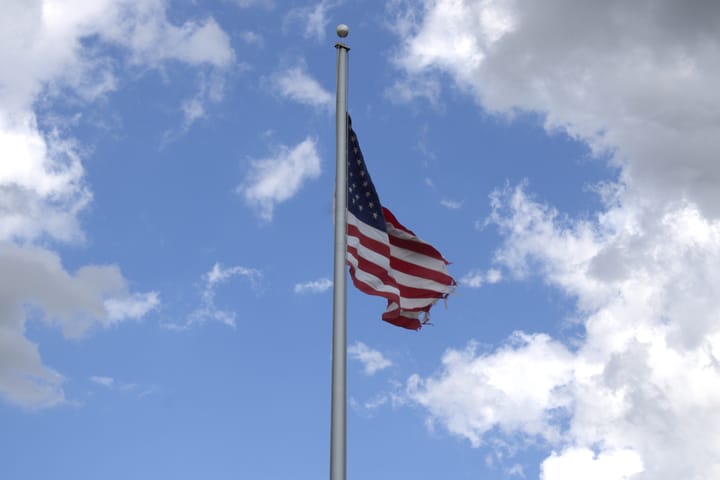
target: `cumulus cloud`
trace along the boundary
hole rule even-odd
[[[242,195],[247,203],[254,207],[261,218],[266,221],[272,220],[274,210],[276,205],[286,201],[295,196],[306,181],[317,178],[321,174],[320,158],[317,152],[317,141],[309,137],[294,147],[280,146],[272,157],[252,161],[250,170],[244,182],[235,190]]]
[[[13,67],[0,69],[0,237],[0,367],[0,395],[11,403],[32,408],[44,408],[64,402],[63,376],[42,362],[37,346],[24,336],[27,319],[36,319],[60,328],[66,338],[82,337],[93,330],[144,316],[160,304],[157,292],[130,292],[119,268],[113,265],[88,265],[71,272],[66,271],[58,255],[45,248],[32,245],[46,241],[81,242],[84,237],[77,215],[90,204],[93,196],[86,182],[83,161],[84,148],[72,135],[70,127],[41,121],[43,115],[51,116],[55,100],[69,96],[83,105],[117,88],[116,70],[120,64],[138,68],[161,68],[165,62],[172,61],[209,69],[226,69],[235,59],[228,37],[212,18],[176,24],[168,19],[165,0],[11,0],[3,3],[0,19],[0,64]],[[123,57],[112,59],[103,54],[106,45],[118,49]],[[44,110],[40,114],[36,107],[41,99]],[[197,116],[198,109],[188,108],[189,114]]]
[[[312,293],[322,293],[328,290],[332,287],[333,283],[331,279],[325,278],[320,279],[297,284],[294,287],[294,292],[299,294]]]
[[[471,344],[463,351],[449,350],[442,359],[443,372],[438,376],[424,379],[414,374],[408,381],[408,392],[415,401],[428,409],[432,420],[440,422],[451,432],[465,437],[475,446],[479,446],[483,435],[497,425],[508,433],[523,432],[551,440],[557,439],[559,435],[553,412],[569,408],[571,398],[561,392],[561,388],[569,382],[572,372],[572,355],[564,346],[545,335],[528,335],[516,332],[507,346],[490,355],[477,355],[475,344]]]
[[[494,432],[515,432],[541,439],[555,451],[540,465],[543,480],[572,478],[643,479],[712,478],[720,475],[720,414],[720,370],[718,366],[720,295],[716,265],[720,259],[720,162],[720,92],[713,86],[720,81],[720,5],[706,1],[682,5],[669,1],[623,3],[508,0],[427,0],[421,3],[395,2],[396,25],[403,42],[394,64],[417,83],[450,77],[486,111],[511,118],[518,110],[542,113],[548,133],[562,132],[587,144],[595,156],[617,168],[618,180],[597,187],[604,204],[594,217],[569,218],[551,206],[533,200],[523,187],[498,191],[493,195],[491,220],[504,239],[493,260],[515,279],[536,278],[574,299],[584,336],[571,342],[542,334],[515,334],[509,344],[487,352],[451,349],[444,357],[442,372],[430,377],[413,377],[407,386],[413,398],[427,409],[432,420],[477,445]],[[504,371],[509,378],[534,378],[540,382],[533,394],[513,385],[495,385],[494,369]]]
[[[416,82],[441,78],[437,74],[449,74],[458,86],[474,96],[489,111],[511,116],[518,110],[544,113],[548,131],[562,131],[587,143],[595,153],[607,158],[621,170],[621,181],[652,200],[687,199],[697,204],[703,213],[714,217],[720,214],[720,190],[715,187],[720,179],[720,163],[716,161],[720,147],[720,91],[714,87],[720,74],[720,4],[700,1],[684,7],[670,0],[626,4],[553,1],[539,3],[528,0],[426,0],[419,5],[404,1],[396,12],[397,31],[401,32],[402,44],[394,61],[402,71]]]
[[[24,336],[27,319],[37,319],[49,325],[58,327],[66,338],[81,338],[94,328],[106,328],[127,320],[142,318],[160,303],[157,292],[129,293],[127,283],[115,265],[85,266],[72,273],[65,270],[56,254],[40,247],[21,247],[8,242],[0,243],[0,269],[4,285],[0,293],[0,395],[12,403],[33,408],[49,407],[63,402],[62,376],[42,363],[37,347]]]
[[[613,205],[593,218],[571,219],[529,197],[522,187],[498,191],[494,196],[491,220],[505,237],[495,259],[518,278],[537,275],[575,300],[585,333],[570,346],[545,334],[516,333],[507,345],[490,352],[477,352],[475,346],[446,352],[441,373],[425,378],[415,375],[408,383],[409,396],[428,410],[431,420],[478,446],[494,427],[507,434],[518,433],[539,438],[557,450],[542,465],[544,480],[584,477],[597,470],[607,474],[601,478],[636,479],[712,478],[720,473],[720,437],[716,432],[720,422],[720,370],[716,356],[719,348],[720,278],[715,266],[720,259],[720,221],[705,218],[694,204],[647,208]]]
[[[642,462],[637,454],[631,450],[617,450],[596,455],[593,451],[587,448],[571,448],[559,454],[554,453],[543,462],[541,470],[541,480],[576,480],[578,472],[583,472],[583,479],[592,480],[630,480],[634,475],[643,471]]]
[[[125,51],[131,64],[154,68],[171,59],[195,66],[226,67],[235,59],[228,37],[212,18],[201,21],[190,21],[178,26],[168,21],[164,0],[120,1],[103,0],[97,1],[74,0],[20,1],[12,0],[3,4],[3,14],[0,20],[0,64],[14,66],[0,70],[0,155],[4,160],[0,166],[0,239],[34,240],[43,234],[64,241],[83,239],[75,216],[91,201],[91,194],[84,180],[84,170],[76,141],[57,130],[40,130],[34,105],[40,94],[50,104],[57,95],[72,93],[87,102],[116,88],[114,63],[83,42],[89,40],[120,47]]]
[[[299,103],[320,109],[329,111],[334,104],[334,96],[320,85],[320,83],[308,74],[303,66],[294,66],[282,71],[275,73],[271,79],[271,83],[274,89],[281,95]]]
[[[358,342],[348,347],[348,354],[349,358],[357,360],[363,364],[366,375],[373,375],[377,372],[393,365],[391,361],[384,357],[382,353],[369,347],[362,342]]]

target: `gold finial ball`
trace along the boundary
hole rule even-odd
[[[338,37],[343,38],[347,37],[349,33],[349,28],[346,24],[341,24],[337,26],[336,31]]]

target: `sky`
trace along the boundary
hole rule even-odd
[[[384,206],[447,258],[459,288],[432,311],[432,324],[415,333],[383,323],[384,300],[348,289],[348,478],[603,480],[720,479],[720,191],[720,4],[711,1],[425,0],[305,0],[5,0],[0,6],[0,476],[6,480],[62,479],[314,479],[329,475],[336,24],[349,24],[349,108],[364,156]]]

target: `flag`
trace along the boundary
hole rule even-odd
[[[418,238],[413,232],[402,225],[388,209],[382,206],[368,171],[354,131],[348,118],[348,152],[347,251],[347,261],[353,283],[361,292],[387,298],[387,307],[381,318],[394,325],[418,331],[428,321],[430,308],[440,299],[444,299],[455,290],[456,283],[447,270],[448,263],[434,247]]]

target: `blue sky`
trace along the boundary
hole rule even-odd
[[[720,95],[717,91],[720,8],[700,2],[536,2],[520,0],[330,1],[11,0],[0,7],[0,395],[0,479],[321,478],[328,473],[334,153],[335,25],[350,25],[349,110],[380,199],[402,222],[444,253],[460,286],[446,304],[433,308],[433,325],[414,333],[381,322],[384,300],[348,290],[348,478],[607,480],[715,479],[720,473],[720,275],[714,267],[720,259]]]

